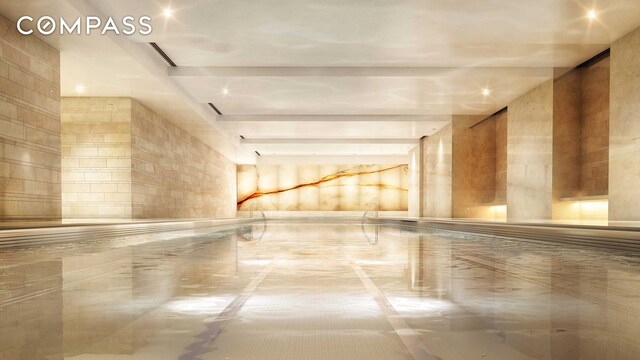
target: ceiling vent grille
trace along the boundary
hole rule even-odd
[[[151,42],[149,43],[158,54],[172,67],[177,67],[177,66],[169,56],[154,42]]]
[[[208,103],[208,104],[218,115],[222,115],[222,114],[218,109],[213,103]]]

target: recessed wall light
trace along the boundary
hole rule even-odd
[[[589,10],[587,14],[587,17],[592,20],[596,19],[598,15],[598,13],[594,10]]]
[[[81,94],[85,92],[86,88],[84,85],[80,84],[75,87],[76,94],[77,93]]]
[[[483,96],[487,96],[491,95],[491,90],[487,88],[483,88],[485,89],[482,89],[482,94]]]
[[[173,11],[170,7],[168,7],[163,10],[163,15],[166,17],[172,17],[174,12]]]

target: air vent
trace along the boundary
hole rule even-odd
[[[208,104],[218,115],[222,115],[222,114],[213,103],[208,103]]]
[[[172,67],[177,67],[177,66],[169,56],[154,42],[151,42],[149,43],[160,56]]]

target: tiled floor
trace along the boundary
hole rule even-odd
[[[407,229],[378,227],[367,225],[316,223],[269,223],[265,232],[261,224],[213,233],[202,230],[178,231],[108,240],[90,239],[84,242],[0,251],[0,359],[365,359],[637,359],[640,352],[640,259],[620,253],[571,248],[437,232],[418,234]]]

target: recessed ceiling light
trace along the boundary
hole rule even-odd
[[[80,84],[75,87],[75,91],[80,94],[85,92],[86,88],[84,85]]]
[[[223,88],[222,92],[224,96],[228,95],[229,91],[227,88]]]
[[[592,20],[597,18],[598,13],[594,10],[590,10],[589,12],[588,10],[587,17]]]
[[[166,17],[172,17],[173,15],[173,10],[169,7],[165,9],[164,8],[163,15]]]
[[[485,96],[489,96],[491,93],[490,89],[486,88],[482,89],[482,95]]]

